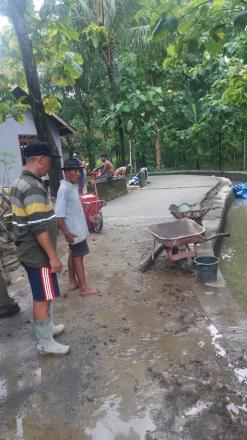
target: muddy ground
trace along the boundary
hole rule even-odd
[[[152,242],[145,228],[136,225],[105,228],[101,234],[91,234],[89,241],[91,252],[86,259],[87,275],[91,282],[101,289],[101,294],[93,297],[81,298],[78,290],[67,293],[67,271],[59,278],[63,297],[55,304],[55,317],[66,324],[66,332],[57,339],[71,346],[71,353],[63,358],[44,358],[36,356],[35,343],[32,331],[30,293],[23,270],[19,268],[11,273],[12,283],[8,290],[17,300],[21,308],[21,314],[0,322],[1,365],[0,370],[0,440],[138,440],[242,440],[247,438],[247,416],[246,383],[238,381],[229,366],[220,355],[215,342],[220,336],[213,336],[212,324],[201,305],[197,293],[198,285],[195,270],[184,271],[178,266],[166,269],[164,255],[160,256],[153,267],[145,273],[139,271],[140,261],[151,252]],[[66,264],[66,246],[61,236],[59,242],[59,253]],[[238,361],[244,369],[246,363],[244,355]]]

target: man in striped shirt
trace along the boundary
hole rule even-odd
[[[38,141],[28,144],[24,149],[24,156],[27,164],[20,177],[14,182],[11,192],[12,214],[13,229],[17,251],[17,257],[27,272],[33,296],[33,320],[37,342],[37,351],[41,354],[48,354],[63,355],[69,353],[69,346],[63,345],[56,342],[53,337],[65,330],[62,324],[55,326],[53,322],[51,303],[53,299],[60,296],[56,273],[62,271],[62,264],[56,253],[57,223],[54,210],[41,179],[48,171],[54,157],[53,151],[48,143]]]

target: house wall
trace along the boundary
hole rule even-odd
[[[7,169],[0,161],[0,186],[10,186],[13,181],[21,173],[22,167],[21,155],[20,151],[18,135],[36,135],[36,130],[32,116],[31,111],[27,111],[24,115],[25,120],[24,124],[20,124],[12,118],[7,118],[5,122],[0,125],[0,152],[6,152],[11,153],[14,163],[8,166]],[[51,122],[49,122],[50,127],[55,141],[60,154],[62,157],[61,139],[57,127]]]

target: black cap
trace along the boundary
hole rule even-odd
[[[64,167],[61,169],[66,170],[70,170],[83,168],[80,161],[77,159],[68,159],[64,161]]]
[[[43,156],[41,155],[48,156],[54,158],[60,158],[61,156],[54,154],[54,150],[51,147],[47,142],[35,141],[37,142],[30,143],[24,147],[23,152],[24,157],[39,156]]]

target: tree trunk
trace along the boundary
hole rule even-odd
[[[91,141],[92,137],[91,118],[89,114],[87,114],[86,121],[87,133],[87,137],[86,146],[89,162],[89,168],[91,169],[95,168],[96,163],[94,150],[92,147]]]
[[[219,132],[219,151],[218,164],[218,168],[221,172],[222,168],[222,134],[223,133]]]
[[[196,164],[195,162],[196,168],[196,170],[200,170],[200,164],[197,148],[197,146],[195,146],[195,150],[196,162],[195,160]]]
[[[134,136],[132,140],[133,141],[132,144],[132,167],[135,173],[137,172],[136,156],[136,141]]]
[[[117,125],[119,137],[120,143],[120,160],[119,165],[125,165],[126,161],[125,154],[125,146],[124,135],[123,122],[121,116],[118,116],[117,119]]]
[[[156,168],[160,169],[161,165],[161,159],[160,142],[160,134],[158,131],[155,141],[155,152],[156,164]]]
[[[115,152],[116,160],[117,168],[120,162],[119,146],[116,140],[116,144],[115,142],[113,149]]]
[[[247,170],[246,169],[246,148],[247,132],[247,119],[245,120],[244,131],[244,140],[243,144],[244,150],[243,165],[243,171]]]
[[[49,127],[42,100],[39,81],[35,59],[33,55],[32,44],[31,40],[28,34],[25,15],[26,11],[25,2],[22,5],[19,0],[8,0],[9,14],[14,26],[20,49],[27,83],[29,98],[30,96],[31,107],[37,134],[39,140],[49,142],[57,153],[57,148],[52,135],[51,131]],[[59,181],[61,176],[61,167],[60,160],[54,160],[49,174],[50,180],[51,195],[56,196],[59,185]]]
[[[117,96],[115,79],[114,75],[113,60],[113,50],[111,45],[110,44],[107,48],[102,51],[104,60],[107,68],[107,73],[110,85],[113,103],[116,104],[117,102]],[[125,152],[125,146],[124,133],[122,117],[119,114],[116,119],[118,133],[119,137],[120,147],[120,163],[117,165],[125,165],[126,161]]]

